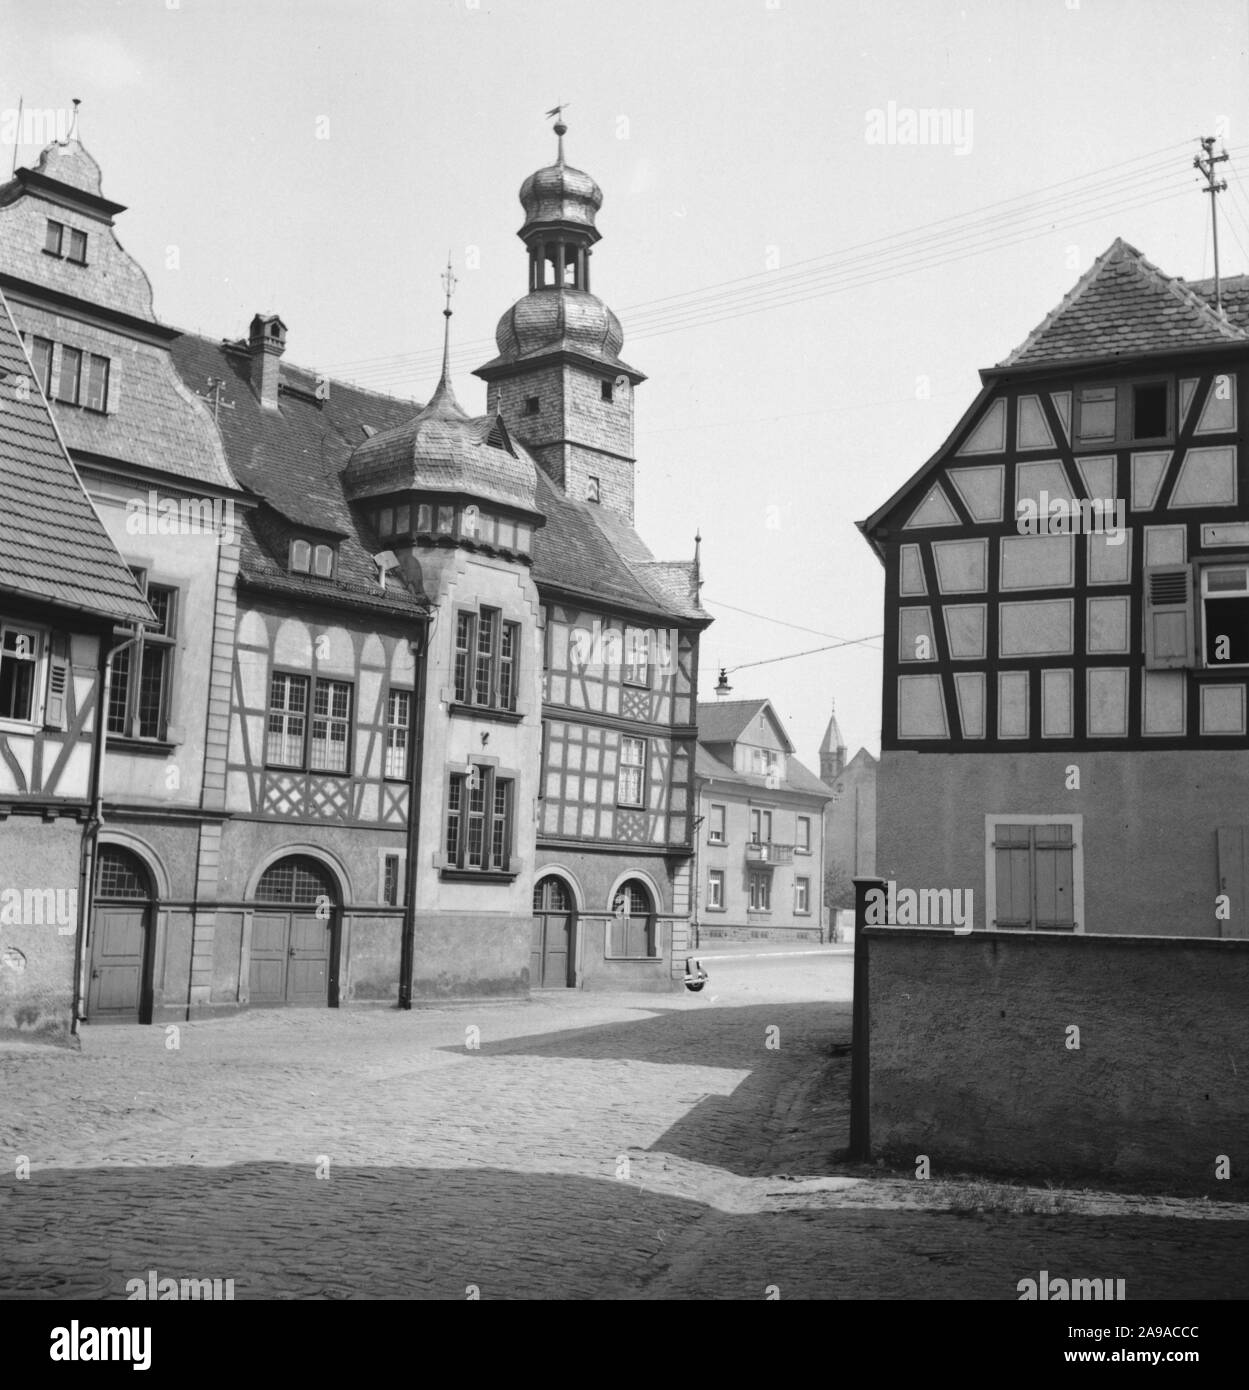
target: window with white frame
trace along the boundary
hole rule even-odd
[[[807,816],[797,816],[796,821],[796,827],[795,848],[796,852],[809,854],[811,850],[811,818]]]
[[[178,590],[150,583],[145,569],[132,567],[133,574],[158,619],[158,626],[115,630],[118,637],[134,636],[134,643],[115,652],[112,658],[106,730],[111,735],[158,741],[166,736],[172,698],[178,615]]]
[[[309,676],[275,671],[271,678],[266,755],[267,765],[346,774],[349,765],[352,687],[348,682],[318,678],[313,685]]]
[[[725,904],[724,894],[725,874],[723,870],[710,870],[708,874],[707,897],[707,909],[718,910],[723,909]]]
[[[650,686],[650,630],[626,626],[624,632],[622,678],[625,684],[644,686]]]
[[[771,843],[772,837],[773,816],[772,811],[753,808],[750,813],[751,821],[751,842],[756,844],[763,843]]]
[[[712,804],[709,809],[708,834],[708,843],[713,844],[724,844],[726,832],[726,806]]]
[[[2,621],[0,625],[0,720],[10,720],[23,723],[35,723],[38,718],[38,674],[43,638],[40,629]]]
[[[1249,563],[1204,565],[1200,571],[1201,617],[1204,664],[1209,667],[1249,666]]]
[[[411,691],[391,689],[387,696],[385,758],[385,777],[401,779],[408,775],[408,756],[412,695]]]
[[[810,879],[806,877],[796,877],[794,885],[794,913],[801,915],[810,915]]]
[[[621,740],[619,766],[617,800],[620,805],[641,807],[644,803],[646,740],[624,736]]]
[[[462,609],[457,612],[454,639],[453,666],[454,696],[456,702],[511,712],[516,710],[520,637],[520,624],[503,620],[499,609],[484,607],[477,611]]]

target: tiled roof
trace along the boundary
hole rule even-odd
[[[534,536],[534,579],[540,587],[546,585],[656,616],[710,622],[710,614],[691,604],[687,596],[672,594],[669,578],[652,575],[650,553],[626,521],[597,504],[570,499],[539,469],[537,477],[537,508],[546,516],[546,524]],[[628,557],[647,555],[646,563]]]
[[[1224,277],[1221,282],[1221,300],[1222,306],[1232,324],[1243,332],[1249,333],[1249,274],[1232,277]],[[1198,281],[1185,282],[1192,291],[1213,307],[1215,298],[1215,281],[1211,278]]]
[[[1065,363],[1085,359],[1137,356],[1247,340],[1245,329],[1220,318],[1203,296],[1180,280],[1167,276],[1122,239],[1116,239],[1048,316],[999,366],[1003,368]]]
[[[30,598],[79,609],[126,623],[154,617],[89,499],[56,430],[4,298],[0,294],[0,590],[14,591]],[[16,383],[24,380],[28,389],[21,392]]]
[[[696,777],[705,779],[731,783],[752,789],[769,790],[785,790],[819,797],[825,800],[832,800],[833,791],[792,755],[788,758],[786,779],[772,788],[764,775],[738,772],[713,754],[700,741],[696,759]]]
[[[768,703],[765,699],[733,701],[719,700],[714,702],[700,703],[697,707],[697,722],[700,741],[710,744],[734,742]]]
[[[407,589],[397,571],[391,571],[382,592],[372,555],[385,547],[347,503],[340,476],[356,446],[368,437],[365,425],[377,431],[403,423],[419,409],[415,404],[333,382],[327,401],[315,400],[316,375],[281,362],[279,382],[299,393],[281,392],[277,410],[263,408],[251,386],[248,356],[238,346],[184,333],[170,344],[175,363],[189,390],[205,392],[210,376],[226,380],[217,421],[230,465],[241,484],[269,504],[244,516],[241,528],[241,575],[273,589],[314,598],[321,594],[385,610],[413,611],[425,608],[424,601]],[[289,574],[286,564],[287,540],[302,529],[340,537],[337,574],[334,581]]]

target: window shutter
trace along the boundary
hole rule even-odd
[[[1183,565],[1159,565],[1146,568],[1144,576],[1145,598],[1145,668],[1150,669],[1191,668],[1194,664],[1194,627],[1193,576],[1190,567]]]
[[[52,638],[48,666],[48,679],[44,718],[45,727],[62,731],[67,728],[69,689],[71,674],[67,637],[57,632]]]
[[[105,405],[105,409],[108,414],[116,413],[119,408],[122,372],[122,358],[112,356],[109,360],[107,393]]]

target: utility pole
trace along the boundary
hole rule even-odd
[[[1226,180],[1214,181],[1215,164],[1229,160],[1226,150],[1216,156],[1212,153],[1216,137],[1203,137],[1199,141],[1205,152],[1205,158],[1198,156],[1194,158],[1194,165],[1206,178],[1208,186],[1201,191],[1211,196],[1211,214],[1213,237],[1215,300],[1215,311],[1222,314],[1220,268],[1215,195],[1228,187]]]

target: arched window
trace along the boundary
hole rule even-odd
[[[630,959],[654,958],[657,954],[657,941],[655,909],[651,893],[641,880],[629,879],[618,889],[613,902],[613,916],[609,932],[609,956]]]
[[[131,852],[117,845],[100,845],[97,862],[97,897],[113,900],[148,900],[152,896],[147,873],[139,858]]]
[[[334,549],[328,545],[317,545],[314,554],[314,571],[320,577],[331,578],[333,574]]]
[[[336,902],[337,895],[332,877],[322,864],[308,856],[289,856],[275,862],[264,871],[256,889],[255,898],[257,902],[297,906],[315,905],[322,896]]]
[[[311,545],[306,540],[296,539],[291,542],[290,557],[290,569],[295,572],[307,573],[310,568]]]

